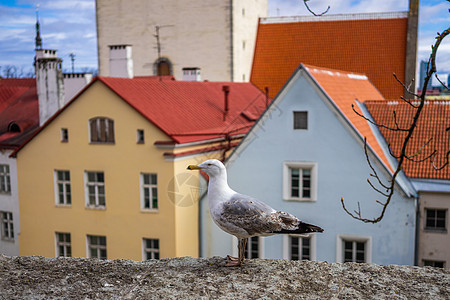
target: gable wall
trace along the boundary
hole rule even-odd
[[[370,172],[364,154],[362,143],[355,139],[355,135],[349,132],[349,127],[341,122],[339,117],[324,102],[324,98],[318,95],[318,89],[312,86],[312,80],[296,76],[285,90],[283,95],[272,105],[270,114],[264,116],[265,121],[258,123],[231,157],[228,166],[229,183],[232,188],[241,193],[250,195],[269,204],[278,210],[286,211],[296,215],[302,220],[321,226],[326,231],[322,234],[317,234],[317,260],[336,261],[337,234],[372,236],[372,262],[384,264],[394,263],[401,264],[414,264],[414,201],[403,198],[397,191],[382,223],[374,225],[367,224],[354,220],[342,210],[339,198],[343,197],[351,210],[357,208],[357,201],[361,201],[361,208],[365,216],[378,216],[381,207],[374,202],[379,198],[366,182]],[[318,166],[318,197],[316,202],[303,202],[285,201],[282,197],[283,161],[297,161],[316,162]],[[216,225],[211,225],[204,231],[212,231],[209,237],[222,236],[221,240],[213,243],[218,246],[204,252],[217,255],[231,250],[231,239],[227,234],[219,233]],[[282,236],[265,237],[264,254],[266,258],[283,258]],[[308,130],[292,130],[293,118],[292,111],[308,111]],[[378,163],[374,163],[379,174],[384,175]]]

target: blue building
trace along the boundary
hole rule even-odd
[[[415,256],[415,236],[416,192],[403,173],[398,177],[395,193],[382,222],[375,224],[363,223],[347,215],[341,206],[341,196],[350,210],[357,209],[359,201],[363,217],[378,217],[382,207],[375,200],[383,200],[377,192],[369,186],[366,180],[373,172],[368,165],[364,150],[364,136],[368,142],[368,155],[375,170],[386,184],[395,165],[377,128],[356,114],[352,108],[352,104],[359,113],[366,114],[362,100],[383,100],[382,96],[365,75],[300,65],[269,106],[226,162],[230,187],[241,193],[253,196],[277,209],[294,214],[304,221],[323,227],[324,233],[307,236],[279,235],[264,238],[254,237],[248,244],[247,257],[298,259],[307,259],[332,262],[356,261],[383,264],[400,264],[413,265]],[[210,219],[206,196],[201,201],[201,256],[237,254],[237,240],[219,229]]]

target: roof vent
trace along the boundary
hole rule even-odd
[[[222,88],[222,90],[224,93],[224,106],[223,121],[226,121],[226,118],[228,114],[229,108],[229,98],[230,86],[226,85],[225,84]]]

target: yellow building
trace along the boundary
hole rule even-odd
[[[21,226],[19,236],[20,255],[95,257],[111,259],[123,258],[137,260],[181,256],[198,256],[199,247],[198,224],[198,174],[185,171],[187,164],[196,163],[212,157],[223,158],[250,127],[265,107],[267,102],[266,96],[249,83],[187,82],[148,77],[138,77],[131,79],[98,77],[76,97],[53,116],[23,145],[12,154],[17,160]]]

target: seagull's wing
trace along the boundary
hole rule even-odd
[[[222,208],[217,220],[222,225],[229,228],[230,227],[239,228],[245,230],[248,234],[248,236],[263,235],[269,235],[277,233],[282,233],[283,230],[295,230],[300,222],[295,216],[287,213],[276,211],[268,205],[249,196],[239,194],[235,194],[231,199],[223,203]]]

